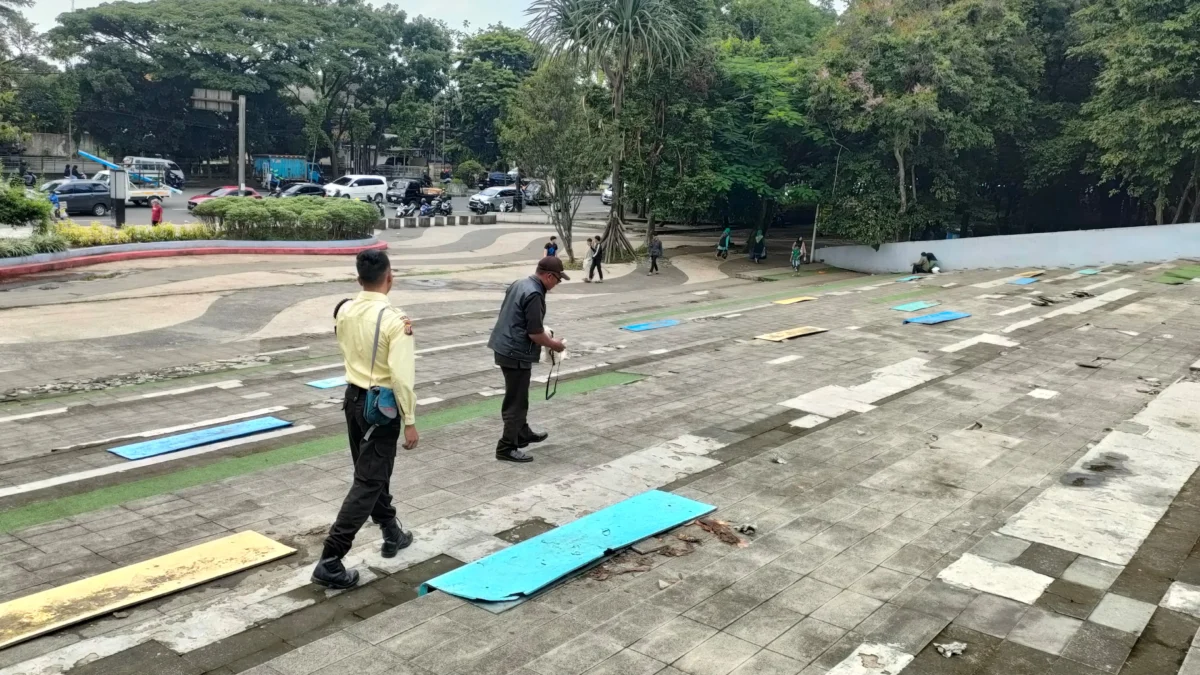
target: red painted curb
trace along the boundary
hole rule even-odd
[[[219,247],[172,249],[153,249],[103,254],[6,267],[0,267],[0,280],[36,273],[66,269],[104,263],[149,258],[197,255],[235,254],[320,255],[353,255],[365,250],[388,248],[388,242],[381,241],[374,244],[351,247],[300,248],[272,247]]]

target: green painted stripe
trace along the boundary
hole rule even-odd
[[[930,289],[926,288],[875,298],[870,298],[870,302],[881,303],[892,301],[931,295],[935,293],[935,289]]]
[[[622,325],[669,317],[679,317],[732,307],[744,308],[765,302],[793,297],[800,293],[809,294],[849,287],[857,286],[879,281],[877,277],[867,276],[812,286],[796,286],[786,291],[766,295],[694,304],[637,316],[619,318],[617,324]]]
[[[210,483],[286,464],[346,450],[346,438],[344,433],[246,456],[225,459],[206,465],[184,469],[171,473],[94,490],[80,494],[42,501],[0,512],[0,533],[5,533],[72,516],[191,487]],[[498,414],[502,400],[497,398],[451,407],[421,416],[418,423],[420,430],[424,432],[453,424]],[[619,372],[609,372],[581,379],[561,382],[555,400],[604,388],[632,383],[644,379],[641,375]],[[530,391],[531,405],[545,404],[543,389],[535,387]]]

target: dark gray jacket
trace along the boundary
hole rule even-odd
[[[661,257],[663,254],[663,248],[662,243],[659,239],[655,239],[650,242],[649,249],[649,255],[656,257]]]
[[[543,316],[535,317],[537,326],[544,320],[545,290],[540,280],[534,275],[515,282],[508,288],[487,346],[498,355],[520,361],[532,363],[540,361],[541,348],[529,338],[528,328],[530,317],[525,317],[525,308],[530,295],[535,294],[541,296],[540,301],[535,305],[541,309]]]

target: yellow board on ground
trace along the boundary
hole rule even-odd
[[[804,326],[756,336],[756,339],[766,340],[780,342],[788,340],[793,338],[826,332],[827,329],[809,326]]]
[[[1042,275],[1046,272],[1043,270],[1034,270],[1019,274],[1020,277],[1029,278],[1034,278]]]
[[[252,530],[202,544],[0,604],[0,649],[70,625],[194,586],[290,555],[296,551]]]
[[[808,296],[800,296],[798,297],[790,298],[774,301],[774,304],[786,305],[809,301],[813,301],[817,299],[816,297]]]

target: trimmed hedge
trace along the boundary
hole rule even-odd
[[[52,207],[48,199],[41,197],[32,197],[27,194],[24,186],[15,180],[0,184],[0,224],[14,226],[33,226],[40,232],[44,232],[50,223],[52,214]]]
[[[204,224],[178,225],[164,224],[157,226],[127,226],[120,229],[97,224],[83,226],[73,223],[57,224],[54,229],[55,234],[63,238],[72,248],[78,248],[119,244],[193,240],[208,240],[220,238],[217,231]]]
[[[220,232],[220,237],[225,239],[266,241],[277,240],[329,241],[364,239],[371,237],[381,217],[378,206],[370,203],[349,199],[311,197],[252,199],[241,197],[225,197],[204,201],[192,211],[202,222]]]
[[[24,257],[44,253],[62,252],[68,249],[69,245],[67,239],[56,233],[36,234],[27,238],[8,238],[0,239],[0,258]]]

